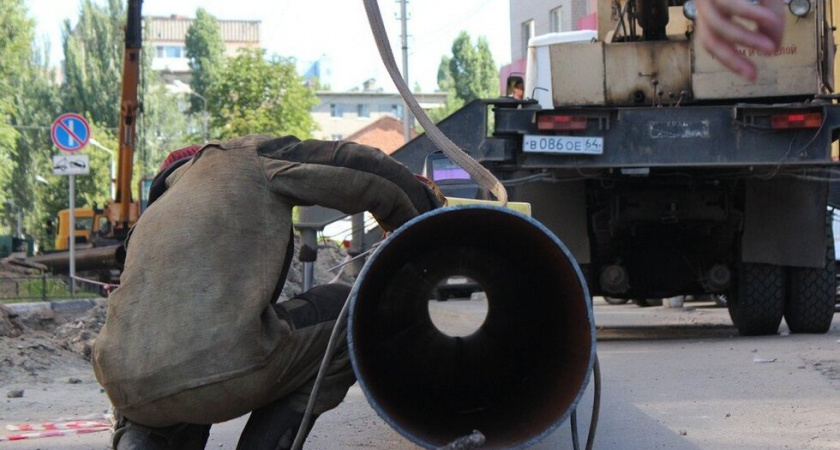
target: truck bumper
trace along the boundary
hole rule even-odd
[[[743,167],[755,170],[829,165],[833,163],[830,145],[840,127],[840,106],[831,104],[797,103],[796,104],[703,106],[660,108],[645,107],[601,108],[567,108],[551,110],[495,108],[496,137],[511,142],[515,145],[483,145],[489,151],[478,158],[501,163],[514,160],[518,168],[599,168],[603,169],[677,167]],[[521,141],[524,135],[591,137],[603,139],[603,152],[599,154],[563,154],[551,152],[529,152],[522,149]],[[547,131],[538,129],[539,117],[545,115],[586,116],[586,129],[573,131]],[[805,129],[772,129],[773,116],[787,114],[804,114],[819,113],[821,121],[818,127]]]

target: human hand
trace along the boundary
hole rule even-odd
[[[785,23],[785,0],[697,0],[697,37],[707,51],[729,69],[752,82],[756,79],[757,71],[755,65],[737,50],[736,45],[767,53],[776,52],[781,44]],[[735,19],[742,19],[756,24],[756,30],[751,30]]]

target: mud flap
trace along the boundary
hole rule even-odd
[[[825,232],[824,228],[828,193],[828,183],[776,178],[771,180],[750,180],[746,182],[744,230],[741,251],[742,262],[801,267],[820,268],[825,267]]]

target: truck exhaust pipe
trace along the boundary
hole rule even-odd
[[[370,404],[387,423],[409,440],[426,448],[438,448],[478,430],[487,437],[483,449],[523,448],[538,442],[562,424],[576,407],[594,366],[595,330],[590,296],[578,265],[562,242],[540,223],[530,217],[495,206],[471,205],[438,209],[414,219],[387,238],[366,262],[350,295],[348,326],[349,351],[356,376]],[[471,278],[480,284],[488,298],[486,320],[472,334],[455,338],[437,329],[430,317],[428,304],[437,283],[457,274]]]

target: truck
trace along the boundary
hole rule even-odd
[[[798,0],[787,2],[785,38],[779,50],[771,54],[741,50],[758,67],[758,78],[753,84],[728,71],[696,41],[694,1],[640,0],[597,0],[598,30],[555,33],[530,39],[524,99],[505,97],[473,101],[438,124],[442,131],[497,176],[507,188],[511,200],[531,203],[534,216],[564,242],[580,265],[592,295],[631,299],[662,298],[683,295],[725,295],[730,316],[740,335],[776,334],[784,318],[791,333],[826,333],[833,321],[836,290],[834,250],[831,215],[827,213],[829,187],[838,162],[831,149],[840,132],[840,109],[834,89],[834,24],[829,0]],[[436,150],[426,135],[419,136],[392,155],[417,173]],[[476,199],[489,195],[476,188]]]

